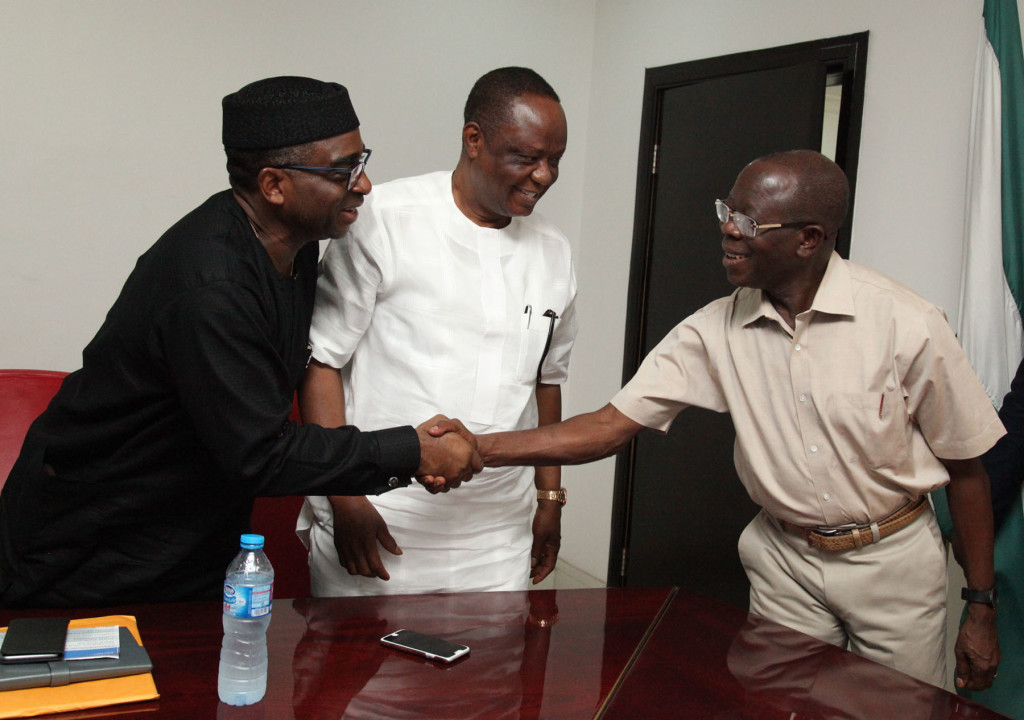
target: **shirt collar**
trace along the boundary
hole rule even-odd
[[[835,315],[855,316],[855,307],[849,266],[834,250],[831,255],[823,277],[810,309],[820,313]]]
[[[827,267],[809,310],[827,314],[852,316],[856,313],[849,270],[846,262],[834,251],[830,257]],[[735,302],[736,318],[743,327],[763,318],[769,318],[781,322],[781,318],[765,293],[759,289],[741,288],[737,290]]]

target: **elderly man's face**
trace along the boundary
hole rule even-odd
[[[528,95],[517,99],[512,109],[513,122],[488,136],[484,136],[478,147],[472,178],[472,189],[475,208],[482,216],[473,219],[482,224],[501,226],[507,223],[510,217],[530,215],[538,201],[557,180],[559,162],[566,149],[567,131],[565,116],[560,104],[552,99],[534,95]]]
[[[759,229],[754,238],[745,238],[731,220],[722,225],[723,264],[729,282],[737,286],[763,289],[772,294],[777,293],[795,278],[801,263],[797,255],[800,238],[800,228],[781,228]],[[723,202],[734,212],[749,216],[760,224],[803,222],[805,218],[792,217],[786,199],[796,180],[787,169],[764,163],[753,163],[740,173],[729,195]]]

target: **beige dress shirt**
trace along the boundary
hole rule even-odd
[[[797,316],[795,329],[790,329],[761,290],[743,288],[702,308],[675,327],[646,358],[632,380],[613,398],[612,404],[632,420],[665,433],[678,413],[689,405],[731,413],[736,431],[734,457],[737,473],[753,500],[775,517],[804,526],[828,526],[879,521],[907,502],[948,483],[948,472],[937,458],[964,459],[980,456],[1006,432],[940,309],[891,279],[833,254],[811,308]]]

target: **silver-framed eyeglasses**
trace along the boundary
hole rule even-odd
[[[278,165],[273,167],[279,169],[283,169],[325,173],[340,179],[347,177],[347,190],[351,190],[362,175],[372,151],[371,149],[365,148],[362,152],[357,162],[353,165],[347,166],[325,167],[294,165]]]
[[[723,226],[731,220],[742,236],[749,238],[755,237],[759,231],[764,231],[782,228],[800,228],[815,224],[811,221],[804,222],[770,223],[760,224],[748,216],[734,211],[730,208],[720,199],[716,199],[715,204],[718,219]]]

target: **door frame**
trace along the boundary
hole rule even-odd
[[[626,384],[634,375],[643,359],[643,339],[645,335],[647,289],[650,263],[657,162],[656,156],[664,92],[673,88],[715,78],[815,62],[825,63],[828,75],[841,74],[842,98],[839,116],[835,160],[844,170],[850,182],[850,212],[836,239],[836,249],[842,257],[849,258],[855,190],[864,97],[868,36],[866,32],[646,69],[642,121],[639,143],[634,225],[627,304],[622,383]],[[608,569],[608,587],[618,587],[627,584],[627,560],[630,543],[630,516],[636,458],[636,440],[617,454],[613,495],[611,535]]]

